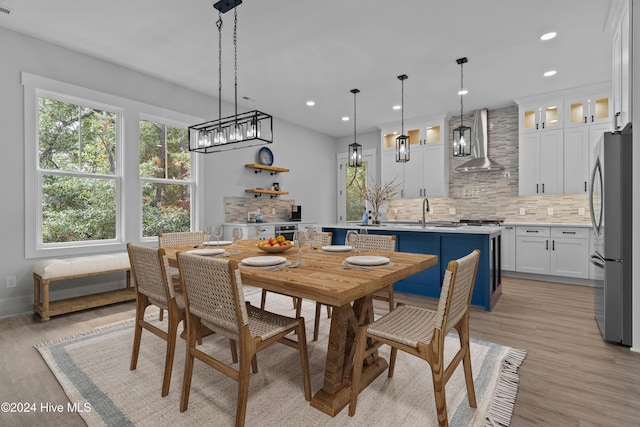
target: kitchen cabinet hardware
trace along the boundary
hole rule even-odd
[[[549,250],[549,243],[548,245],[549,241],[547,239],[546,242],[546,250]]]
[[[570,234],[574,235],[577,233],[574,231],[562,231],[562,234]]]
[[[552,250],[555,251],[555,240],[553,240],[552,243]]]

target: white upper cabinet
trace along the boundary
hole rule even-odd
[[[588,193],[588,184],[590,180],[591,169],[595,161],[593,153],[596,144],[605,132],[611,131],[612,126],[611,122],[604,122],[590,125],[565,128],[564,133],[564,194],[584,194]]]
[[[519,107],[519,132],[524,133],[558,129],[563,127],[563,116],[562,111],[563,107],[563,103],[561,99],[558,100],[550,100],[545,102],[539,103],[526,104]]]
[[[612,74],[613,88],[612,100],[613,108],[613,122],[614,130],[620,130],[631,122],[632,114],[631,91],[632,68],[631,55],[631,37],[632,39],[630,20],[630,0],[625,0],[622,2],[618,2],[619,8],[614,19],[613,58],[613,76]]]
[[[412,120],[407,126],[405,123],[405,133],[409,138],[410,158],[408,162],[400,163],[396,162],[395,151],[396,147],[395,138],[400,135],[401,127],[399,123],[382,127],[382,137],[381,174],[382,182],[388,182],[395,178],[395,182],[399,185],[400,192],[399,196],[406,198],[431,197],[448,197],[448,190],[449,186],[448,171],[449,160],[446,140],[448,135],[448,116],[439,116],[418,120]]]
[[[610,94],[611,88],[609,84],[600,84],[560,92],[547,96],[516,100],[519,106],[519,195],[578,194],[588,193],[589,179],[592,161],[592,152],[595,145],[604,132],[612,130],[613,102]]]
[[[595,96],[575,98],[565,100],[564,111],[565,111],[564,128],[574,127],[602,123],[611,123],[612,111],[612,104],[610,101],[610,96],[606,94],[595,95]]]
[[[519,195],[539,195],[562,194],[564,189],[563,180],[563,163],[564,149],[562,128],[557,130],[534,133],[524,133],[520,135],[519,144]]]

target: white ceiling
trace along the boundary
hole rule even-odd
[[[607,23],[619,0],[384,0],[244,0],[238,8],[238,105],[247,109],[258,109],[282,119],[337,137],[353,134],[353,122],[342,122],[341,117],[353,115],[353,87],[361,90],[357,97],[357,133],[375,130],[379,125],[400,119],[400,112],[391,109],[401,99],[400,73],[410,76],[405,82],[405,119],[445,112],[460,115],[460,69],[455,59],[465,56],[470,60],[464,67],[464,85],[470,92],[464,98],[465,111],[511,105],[514,99],[611,80],[612,35]],[[218,97],[217,13],[211,0],[113,0],[99,2],[83,0],[0,0],[0,5],[14,10],[10,15],[0,14],[0,25],[24,33]],[[233,11],[223,14],[223,99],[233,102]],[[548,42],[539,41],[540,34],[555,30],[559,36]],[[552,68],[559,72],[552,78],[543,78],[543,72]],[[317,101],[314,108],[304,106],[308,98]]]

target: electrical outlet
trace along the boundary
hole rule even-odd
[[[6,276],[6,288],[15,288],[17,285],[16,280],[16,276]]]
[[[256,212],[257,215],[261,214],[261,211],[259,207],[258,209],[257,207]]]
[[[525,215],[526,213],[526,212],[525,208],[520,208],[519,211],[519,215]]]
[[[550,216],[554,215],[554,209],[550,207],[548,208],[547,209],[547,214]]]
[[[580,216],[584,216],[585,214],[585,209],[583,208],[579,208],[578,211],[578,215]]]
[[[276,209],[274,208],[273,207],[271,212],[273,216],[274,215],[276,214]]]
[[[455,215],[456,213],[456,208],[449,208],[449,214],[451,215]]]

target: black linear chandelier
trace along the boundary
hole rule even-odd
[[[273,142],[273,135],[272,116],[256,110],[238,114],[237,91],[237,15],[236,6],[241,4],[243,0],[220,0],[212,6],[218,11],[218,18],[216,25],[218,32],[218,57],[219,63],[218,96],[219,118],[215,120],[188,127],[189,137],[189,150],[204,153],[209,153],[267,144]],[[235,115],[222,118],[222,14],[227,12],[234,8],[234,28],[233,32],[234,54],[235,113]]]
[[[356,140],[356,95],[360,92],[359,89],[353,89],[350,91],[354,96],[354,112],[353,116],[354,128],[354,139],[352,144],[349,144],[349,151],[348,165],[352,167],[360,167],[362,163],[362,148],[361,144],[358,144]]]
[[[401,135],[396,138],[396,162],[400,162],[402,163],[410,161],[410,145],[409,136],[404,134],[404,81],[409,77],[403,74],[397,77],[401,81],[402,87],[401,110]]]
[[[463,125],[463,96],[468,92],[464,89],[463,82],[463,64],[468,62],[468,59],[466,57],[455,60],[460,66],[460,90],[458,93],[460,96],[460,119],[461,125],[453,130],[453,156],[467,156],[471,154],[471,128]]]

